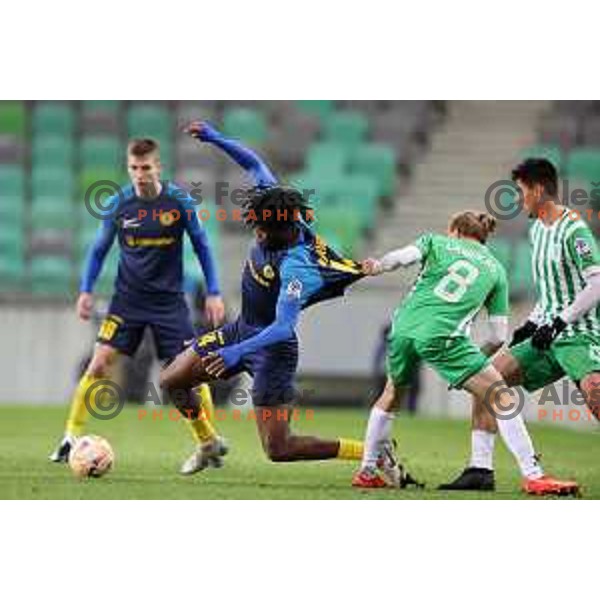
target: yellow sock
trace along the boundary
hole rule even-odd
[[[195,389],[199,398],[201,411],[197,419],[187,419],[190,428],[193,436],[196,443],[201,444],[211,441],[217,437],[217,431],[213,425],[214,419],[214,408],[211,391],[208,385],[204,384]]]
[[[214,425],[215,419],[214,405],[211,390],[208,384],[201,384],[196,390],[201,402],[201,407],[205,414],[206,418],[210,423]]]
[[[339,440],[339,447],[337,457],[338,459],[353,460],[361,460],[363,453],[364,443],[361,441],[351,439],[341,438]]]
[[[81,435],[89,414],[88,410],[85,403],[86,394],[89,386],[100,380],[100,378],[85,374],[80,380],[73,396],[65,429],[66,433],[75,436]],[[90,398],[90,402],[93,402],[94,398]]]

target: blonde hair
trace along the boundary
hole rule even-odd
[[[483,244],[485,244],[489,236],[494,233],[496,226],[496,219],[487,213],[471,210],[456,213],[450,220],[449,225],[449,231],[455,231],[460,235],[475,238]]]

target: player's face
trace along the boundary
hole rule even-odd
[[[543,192],[543,186],[537,184],[530,186],[519,180],[518,179],[517,183],[523,198],[524,208],[529,216],[535,216],[537,213],[537,209],[542,198]]]
[[[161,173],[160,163],[156,154],[149,154],[141,157],[137,156],[129,155],[128,160],[128,172],[137,194],[143,196],[151,196],[156,195]]]

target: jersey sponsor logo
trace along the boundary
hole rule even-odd
[[[286,291],[288,298],[298,300],[301,298],[302,291],[303,287],[302,282],[298,279],[292,279],[288,285]]]
[[[591,255],[592,251],[590,246],[587,241],[581,238],[576,238],[574,246],[577,253],[580,257],[585,257]]]
[[[135,218],[123,218],[121,224],[124,229],[132,228],[136,228],[141,226],[141,223]]]
[[[169,246],[175,243],[176,239],[172,237],[143,238],[137,238],[133,236],[126,236],[125,241],[126,245],[130,247],[160,247]]]

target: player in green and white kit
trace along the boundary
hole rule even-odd
[[[423,235],[413,245],[387,254],[380,260],[369,259],[362,264],[368,274],[375,275],[421,261],[421,273],[411,292],[394,314],[393,325],[388,342],[388,382],[383,393],[372,408],[366,433],[364,454],[361,468],[354,476],[353,485],[360,487],[384,487],[390,483],[378,474],[376,468],[382,445],[390,439],[393,415],[406,393],[413,366],[420,358],[430,364],[454,387],[463,387],[474,395],[475,403],[481,406],[486,402],[498,416],[511,404],[501,376],[487,358],[497,351],[507,339],[508,317],[508,287],[505,269],[484,244],[495,228],[495,220],[486,214],[468,210],[454,216],[450,222],[447,236],[432,234]],[[519,465],[525,481],[552,479],[544,476],[521,416],[497,421],[500,433]],[[485,307],[488,311],[490,334],[482,349],[475,346],[468,336],[469,327],[476,314]]]
[[[558,180],[556,169],[549,161],[542,159],[529,159],[518,166],[511,175],[523,194],[524,206],[533,221],[529,234],[532,251],[532,264],[537,300],[535,307],[525,324],[514,332],[510,350],[505,350],[494,359],[494,364],[510,386],[521,385],[529,391],[537,390],[566,376],[578,385],[592,414],[600,419],[600,324],[598,304],[600,300],[600,252],[593,235],[583,217],[573,218],[571,211],[560,205],[557,198]],[[452,489],[478,489],[478,476],[470,476],[469,471],[475,469],[493,472],[493,451],[494,427],[475,413],[470,468],[454,482],[445,487]]]

